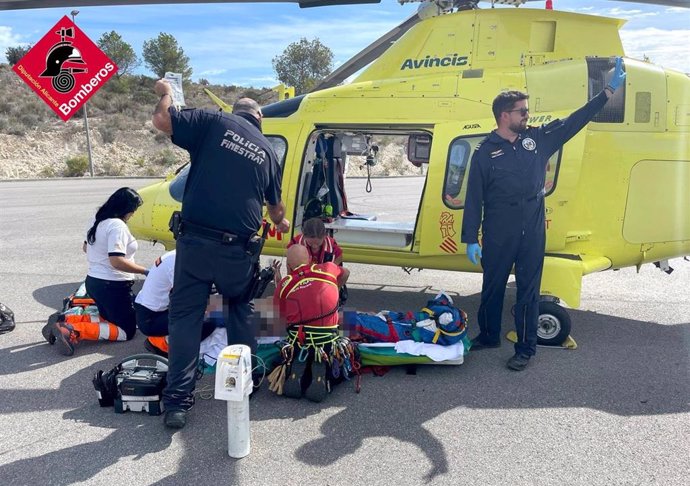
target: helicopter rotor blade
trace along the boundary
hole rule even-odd
[[[382,0],[0,0],[0,10],[13,10],[43,8],[68,8],[92,6],[128,5],[147,4],[168,4],[191,3],[296,3],[301,7],[305,8],[340,5],[367,4],[377,4]],[[640,3],[666,6],[690,8],[690,0],[614,0],[630,3]],[[458,5],[463,4],[477,4],[480,0],[454,0]],[[497,3],[508,3],[504,0],[494,0]],[[528,3],[537,0],[523,0]],[[491,0],[482,0],[486,3],[493,1]]]
[[[311,92],[317,91],[335,86],[379,57],[398,39],[421,20],[419,14],[415,13],[400,24],[376,40],[339,67],[317,85]]]
[[[659,6],[679,7],[690,8],[690,0],[613,0],[611,1],[642,4],[661,5]],[[558,1],[554,2],[554,8],[558,8]],[[540,1],[544,0],[526,0],[526,2]],[[496,0],[496,4],[503,3],[498,0]],[[485,0],[490,2],[492,0]]]
[[[200,3],[269,3],[267,2],[297,3],[301,8],[305,8],[325,6],[380,3],[380,0],[204,0],[200,1],[190,0],[83,0],[0,0],[0,10],[11,10],[45,8],[68,8],[92,6],[153,4]]]

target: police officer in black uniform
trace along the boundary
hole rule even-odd
[[[173,289],[170,300],[169,345],[169,370],[163,395],[166,427],[184,428],[187,412],[194,403],[193,393],[203,318],[213,283],[223,296],[225,319],[229,344],[247,344],[255,353],[256,345],[254,330],[249,321],[252,313],[249,291],[254,275],[253,257],[257,251],[256,234],[261,225],[263,202],[267,203],[269,217],[281,232],[288,233],[290,226],[281,197],[281,171],[277,157],[270,143],[261,132],[262,113],[258,104],[249,98],[238,99],[233,108],[233,114],[197,109],[176,110],[172,105],[172,87],[164,80],[158,80],[154,90],[161,98],[152,117],[156,128],[172,136],[173,143],[189,152],[191,163],[182,203],[182,220],[177,241],[177,254]]]
[[[564,120],[557,120],[539,127],[528,127],[528,95],[518,91],[503,92],[494,99],[492,108],[498,127],[478,145],[471,162],[461,235],[461,241],[467,244],[467,256],[474,265],[480,257],[484,273],[478,320],[480,334],[472,340],[472,350],[500,347],[501,319],[505,289],[511,269],[515,267],[517,294],[515,309],[515,323],[518,339],[515,345],[515,355],[506,363],[509,369],[522,371],[536,351],[540,288],[545,246],[545,215],[544,196],[545,172],[547,160],[585,126],[603,107],[626,77],[619,57],[612,78],[604,90]],[[477,242],[480,223],[482,227],[482,246]]]

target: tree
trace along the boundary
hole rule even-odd
[[[333,52],[316,38],[310,41],[302,37],[298,42],[292,43],[283,51],[282,55],[274,57],[272,61],[273,67],[279,80],[289,86],[294,86],[297,94],[301,94],[307,92],[330,73],[332,69]]]
[[[152,39],[144,42],[143,47],[143,57],[146,64],[154,73],[157,77],[162,78],[167,71],[172,72],[181,73],[184,81],[190,81],[192,72],[192,68],[189,65],[189,59],[184,53],[183,49],[179,47],[177,41],[174,36],[161,32],[156,39]]]
[[[98,47],[118,66],[118,78],[124,74],[131,74],[134,69],[140,65],[140,61],[130,44],[124,41],[120,35],[114,31],[102,35],[97,43]]]
[[[14,65],[18,63],[28,52],[32,46],[30,45],[23,46],[19,46],[11,47],[7,47],[5,54],[8,62],[10,65]]]

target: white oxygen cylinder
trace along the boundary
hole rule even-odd
[[[245,345],[230,345],[223,349],[219,355],[216,366],[215,387],[215,398],[227,401],[228,456],[235,458],[241,458],[247,456],[250,452],[249,396],[253,388],[251,373],[251,352],[249,347]]]

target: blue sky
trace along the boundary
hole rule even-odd
[[[296,5],[287,3],[151,5],[99,7],[81,7],[75,22],[94,42],[105,32],[116,30],[140,55],[143,42],[156,37],[160,31],[172,34],[189,57],[193,68],[193,79],[205,78],[213,83],[265,87],[277,84],[271,62],[287,45],[304,37],[310,39],[317,38],[333,50],[336,67],[413,13],[418,4],[399,5],[398,0],[382,0],[381,4],[301,9]],[[615,1],[553,0],[556,9],[628,19],[621,33],[627,56],[641,58],[645,53],[656,64],[690,73],[690,9],[673,8]],[[5,62],[5,49],[9,46],[37,42],[59,18],[71,11],[67,8],[14,11],[0,11],[0,61]],[[530,8],[544,8],[544,1],[529,2]],[[142,63],[139,72],[150,74]]]

